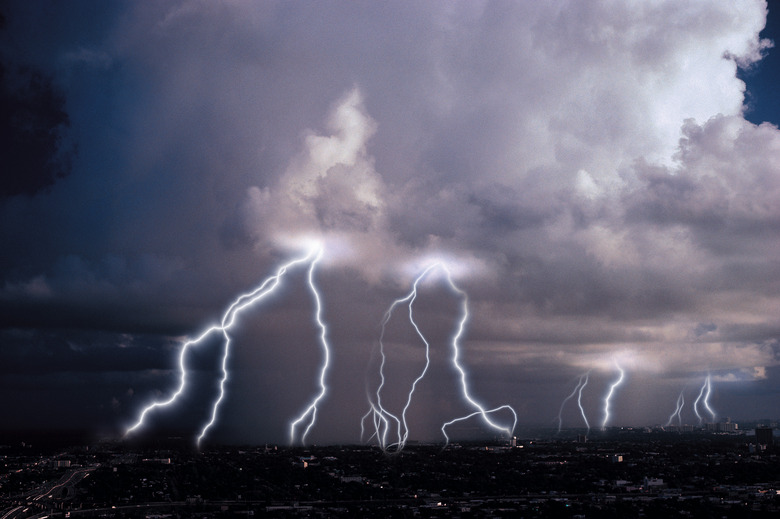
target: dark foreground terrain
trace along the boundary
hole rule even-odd
[[[582,444],[571,440],[521,441],[514,447],[499,443],[440,446],[408,445],[402,453],[385,453],[374,447],[354,446],[295,449],[276,447],[209,447],[198,451],[178,441],[146,447],[111,441],[76,447],[7,445],[0,449],[0,519],[20,519],[30,517],[226,517],[230,516],[303,517],[777,517],[780,511],[780,461],[774,449],[751,445],[748,436],[646,433],[605,435]]]

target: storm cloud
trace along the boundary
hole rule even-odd
[[[681,390],[712,374],[718,413],[751,418],[778,414],[780,343],[780,130],[772,123],[745,120],[745,85],[737,72],[758,66],[773,44],[759,37],[767,18],[766,2],[334,2],[307,3],[187,1],[50,4],[44,9],[13,1],[3,8],[2,63],[40,73],[55,105],[35,104],[49,116],[48,151],[68,155],[68,175],[50,172],[36,181],[18,159],[4,157],[4,197],[0,202],[0,354],[1,406],[10,410],[72,406],[72,411],[52,413],[52,422],[122,429],[152,397],[170,394],[177,384],[177,343],[217,321],[234,296],[254,286],[316,239],[327,251],[317,274],[334,353],[330,393],[312,437],[315,441],[356,441],[382,315],[432,260],[444,259],[469,297],[471,316],[463,344],[473,390],[486,404],[512,403],[524,424],[548,424],[580,374],[592,369],[593,413],[619,362],[627,371],[626,390],[613,403],[615,424],[665,423]],[[303,269],[297,269],[274,302],[256,311],[237,333],[231,383],[216,438],[284,441],[287,424],[314,388],[319,356]],[[452,294],[433,281],[421,285],[420,315],[431,331],[434,368],[413,411],[422,438],[437,436],[433,415],[464,414],[446,352],[458,311]],[[398,376],[419,365],[420,342],[399,323],[393,343]],[[205,351],[193,357],[206,402],[215,389],[216,357]],[[172,412],[197,422],[205,404],[192,398]],[[46,419],[17,411],[9,427],[44,427]]]

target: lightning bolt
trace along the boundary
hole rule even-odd
[[[315,423],[319,403],[327,394],[326,376],[329,365],[330,355],[330,347],[327,340],[327,328],[321,318],[322,305],[320,296],[314,282],[314,270],[316,265],[322,257],[322,249],[320,249],[316,257],[311,263],[308,273],[308,284],[315,302],[315,319],[320,330],[320,342],[323,352],[323,361],[319,378],[320,392],[312,401],[298,418],[291,423],[290,428],[290,445],[294,444],[296,429],[308,416],[310,418],[300,440],[301,444],[305,444],[306,437]]]
[[[561,404],[558,415],[558,428],[557,432],[560,433],[562,429],[562,424],[563,422],[562,417],[562,413],[565,405],[567,401],[574,397],[578,390],[582,384],[583,379],[581,375],[578,380],[577,384],[571,393],[566,397],[564,399]]]
[[[221,333],[224,341],[221,369],[222,376],[220,380],[218,398],[213,402],[210,418],[202,428],[197,438],[198,447],[210,428],[216,423],[219,407],[225,396],[225,385],[229,376],[227,364],[230,355],[231,337],[228,333],[243,310],[253,306],[274,292],[288,270],[302,263],[311,263],[309,271],[309,286],[314,296],[316,304],[315,317],[321,331],[321,341],[326,353],[320,379],[322,390],[299,419],[294,422],[292,427],[310,413],[312,417],[301,441],[315,422],[317,405],[326,392],[324,380],[328,365],[328,346],[326,340],[326,329],[320,318],[321,307],[319,294],[313,281],[313,271],[323,252],[321,247],[316,247],[302,257],[293,260],[281,266],[274,275],[269,277],[253,290],[237,297],[224,313],[219,325],[214,325],[205,330],[197,338],[186,341],[182,346],[179,356],[180,381],[178,389],[166,400],[153,402],[142,410],[136,423],[125,431],[125,437],[143,426],[145,418],[149,412],[157,408],[164,408],[174,403],[185,390],[187,379],[187,369],[184,360],[189,349],[196,346],[213,334]]]
[[[411,403],[417,384],[426,374],[430,364],[430,345],[415,322],[413,312],[413,304],[417,296],[417,288],[422,279],[439,264],[433,264],[424,270],[414,281],[410,293],[404,297],[395,300],[385,313],[382,321],[379,342],[381,361],[379,371],[381,381],[376,390],[376,403],[369,399],[370,409],[361,421],[361,427],[364,431],[364,422],[372,414],[374,419],[375,434],[379,440],[380,446],[384,449],[394,446],[399,450],[405,445],[409,432],[405,414]],[[400,419],[382,406],[381,394],[386,382],[384,371],[386,360],[384,349],[384,337],[387,325],[391,318],[395,307],[404,303],[408,303],[409,320],[425,346],[425,354],[426,360],[425,365],[420,374],[414,380],[405,405],[402,411]],[[395,443],[388,444],[387,434],[391,425],[391,421],[395,423],[397,439]]]
[[[704,406],[710,414],[714,423],[716,415],[709,404],[709,399],[711,392],[711,378],[708,374],[703,383],[699,393],[694,403],[694,410],[698,419],[698,425],[702,425],[703,418],[698,409],[699,402],[702,401]]]
[[[589,377],[589,373],[586,372],[584,382],[580,386],[578,394],[578,398],[577,402],[583,419],[587,428],[586,435],[590,433],[590,426],[585,413],[584,408],[581,401],[582,397],[582,393],[584,389],[588,382]]]
[[[693,405],[694,411],[698,419],[698,425],[701,425],[703,419],[698,409],[698,405],[704,393],[706,385],[706,380],[703,384],[697,397]]]
[[[511,437],[517,422],[517,414],[511,406],[507,405],[503,405],[493,409],[487,410],[472,397],[469,392],[466,373],[459,361],[459,357],[460,349],[458,343],[460,338],[463,334],[469,317],[468,306],[468,297],[466,293],[454,284],[450,272],[446,267],[442,266],[446,275],[447,281],[451,289],[462,297],[462,317],[459,323],[457,332],[451,342],[453,353],[452,360],[453,364],[460,374],[461,383],[463,396],[476,411],[470,415],[447,422],[441,428],[446,440],[445,446],[449,441],[449,437],[446,434],[446,427],[456,422],[467,419],[478,414],[482,417],[483,421],[492,428],[503,433],[508,437]],[[498,425],[489,418],[489,415],[496,412],[504,409],[509,410],[513,416],[513,422],[511,427]]]
[[[582,391],[588,382],[589,376],[589,372],[579,376],[577,384],[573,390],[563,401],[560,407],[558,415],[558,433],[561,432],[563,420],[562,419],[562,414],[565,404],[577,394],[578,396],[577,402],[582,416],[589,433],[590,427],[581,402],[582,395]]]
[[[456,332],[451,341],[453,365],[460,375],[461,392],[464,399],[475,411],[468,415],[444,423],[441,428],[445,441],[445,446],[450,441],[446,431],[447,427],[453,424],[479,415],[487,425],[511,437],[517,421],[517,416],[512,406],[506,405],[491,409],[486,409],[471,396],[468,385],[466,372],[459,360],[460,352],[459,342],[469,318],[467,294],[456,285],[452,279],[449,269],[443,263],[434,263],[425,269],[415,280],[409,294],[394,301],[385,314],[380,335],[379,346],[381,361],[379,370],[380,380],[374,399],[369,396],[369,409],[361,421],[361,438],[365,433],[365,422],[370,419],[373,423],[374,431],[369,440],[376,437],[383,451],[394,446],[398,452],[403,449],[408,439],[409,429],[406,414],[411,404],[417,385],[425,376],[430,365],[430,345],[414,319],[413,304],[417,296],[418,285],[432,270],[439,269],[444,272],[449,288],[461,298],[461,313]],[[399,305],[406,303],[408,307],[409,321],[425,346],[426,363],[413,382],[401,414],[400,418],[387,410],[382,404],[381,394],[386,382],[384,371],[386,360],[383,341],[386,326],[392,316],[393,310]],[[509,411],[513,416],[512,426],[502,426],[491,420],[490,415],[504,410]],[[387,436],[393,424],[395,428],[397,441],[389,444]]]
[[[623,369],[619,365],[616,361],[614,366],[619,370],[620,374],[617,380],[610,385],[609,390],[604,400],[605,401],[604,408],[604,418],[602,424],[602,430],[605,430],[610,416],[609,408],[610,406],[610,402],[616,388],[623,382],[625,373]]]
[[[451,425],[458,422],[467,420],[478,415],[482,417],[489,426],[510,438],[517,424],[517,414],[511,406],[506,404],[498,407],[486,410],[480,405],[474,402],[475,406],[479,409],[464,417],[459,417],[444,423],[441,428],[442,433],[445,438],[444,448],[449,444],[449,437],[446,433],[446,428]],[[488,416],[503,410],[509,411],[513,417],[513,422],[511,427],[498,425],[489,419]]]
[[[677,416],[678,420],[678,425],[682,426],[681,425],[681,412],[684,405],[684,397],[682,390],[678,397],[676,404],[676,408],[674,412],[670,416],[668,421],[665,426],[666,427],[670,426],[675,416]]]
[[[710,394],[712,390],[712,384],[710,381],[710,376],[708,375],[704,380],[699,391],[699,395],[693,403],[693,411],[699,420],[699,425],[701,425],[703,419],[699,410],[699,402],[703,402],[704,408],[709,412],[713,422],[715,421],[715,413],[710,406]]]
[[[710,414],[712,418],[713,424],[716,420],[716,415],[712,408],[711,408],[709,404],[709,400],[711,393],[711,378],[709,374],[706,379],[706,392],[704,396],[703,403],[705,407]]]

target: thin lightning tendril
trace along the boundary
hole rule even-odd
[[[678,397],[676,404],[676,408],[674,412],[670,416],[668,421],[665,426],[666,427],[670,426],[675,416],[677,416],[678,420],[678,425],[680,426],[682,425],[681,420],[681,412],[684,405],[684,396],[682,390]]]
[[[605,430],[610,416],[609,407],[610,409],[610,402],[616,388],[623,382],[625,373],[623,369],[619,365],[616,361],[614,366],[619,370],[620,374],[619,378],[612,384],[611,384],[608,392],[604,400],[605,401],[604,408],[604,418],[602,424],[602,430]]]
[[[558,427],[557,432],[560,433],[562,429],[562,422],[563,424],[562,416],[563,410],[565,405],[567,401],[574,397],[580,387],[582,383],[582,376],[580,376],[578,380],[577,384],[572,391],[568,396],[564,398],[559,409],[558,417]]]
[[[266,279],[256,288],[250,292],[240,295],[228,308],[223,315],[219,326],[215,325],[210,327],[195,339],[186,341],[181,348],[179,359],[180,382],[177,391],[167,400],[154,402],[143,409],[137,422],[126,430],[125,437],[142,426],[145,418],[149,412],[158,407],[166,407],[174,403],[185,390],[187,379],[187,370],[185,364],[185,358],[188,350],[192,347],[196,346],[208,337],[217,332],[221,332],[224,339],[223,354],[221,364],[222,375],[219,386],[219,395],[213,404],[209,421],[204,425],[197,439],[198,447],[208,431],[216,422],[219,407],[225,396],[225,385],[229,376],[227,365],[230,352],[231,338],[228,332],[243,310],[262,300],[276,289],[287,270],[302,263],[311,262],[309,273],[309,285],[314,295],[316,303],[316,319],[321,331],[321,338],[326,354],[320,380],[320,384],[323,389],[318,397],[312,403],[308,409],[313,409],[312,418],[302,438],[304,440],[316,417],[316,406],[323,396],[325,391],[324,378],[328,365],[328,348],[325,339],[325,326],[320,319],[320,312],[321,308],[319,295],[313,282],[313,269],[322,256],[322,247],[317,247],[302,257],[291,261],[279,268],[276,274]]]
[[[569,395],[562,401],[558,415],[558,433],[561,433],[563,421],[562,416],[563,410],[566,403],[579,393],[577,402],[585,423],[589,431],[589,425],[581,403],[581,398],[582,390],[587,383],[588,382],[589,372],[579,376],[577,384]]]

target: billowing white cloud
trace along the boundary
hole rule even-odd
[[[376,123],[366,114],[361,94],[357,88],[353,88],[334,108],[329,116],[328,129],[332,135],[319,135],[309,130],[304,138],[303,149],[293,160],[274,186],[262,189],[255,186],[249,188],[247,207],[249,223],[259,240],[276,240],[279,236],[300,235],[326,235],[330,233],[348,233],[368,234],[382,231],[385,204],[383,178],[375,171],[373,158],[367,153],[367,143],[376,131]]]

